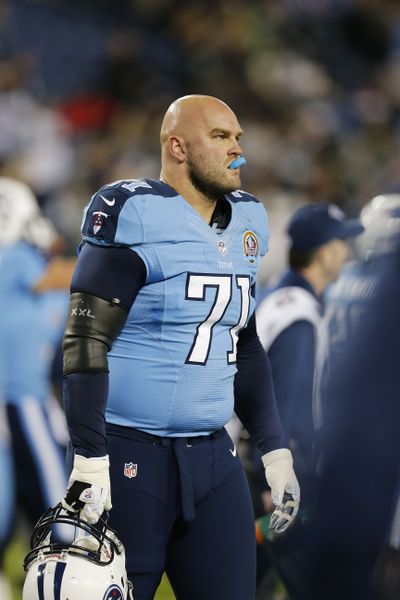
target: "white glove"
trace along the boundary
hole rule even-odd
[[[97,523],[104,510],[108,511],[112,508],[111,499],[109,469],[109,456],[89,458],[79,455],[75,455],[73,468],[68,482],[66,495],[61,503],[64,509],[70,512],[79,512],[82,519],[92,524]]]
[[[293,459],[290,450],[285,448],[281,448],[270,452],[262,456],[262,460],[265,470],[265,474],[267,482],[271,489],[271,495],[273,504],[277,507],[273,513],[270,520],[270,527],[274,532],[279,534],[286,530],[295,517],[299,509],[300,495],[300,488],[293,467]]]

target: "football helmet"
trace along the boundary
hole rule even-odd
[[[52,223],[49,219],[41,214],[38,214],[26,224],[24,235],[25,240],[36,247],[43,252],[49,252],[55,243],[59,239],[59,235]]]
[[[0,177],[0,246],[6,246],[14,243],[24,237],[24,232],[27,224],[39,215],[39,206],[33,193],[27,185],[19,181],[6,177]]]
[[[60,503],[44,513],[34,528],[31,540],[31,550],[24,559],[24,567],[26,574],[23,590],[23,600],[134,600],[132,583],[128,582],[125,565],[125,553],[123,545],[114,531],[107,526],[107,519],[100,519],[96,525],[91,525],[74,514],[67,513]],[[70,526],[74,541],[69,544],[53,541],[55,527],[61,524]]]
[[[361,221],[365,228],[365,231],[355,239],[356,248],[360,258],[366,259],[373,254],[383,254],[391,251],[400,243],[400,194],[386,194],[376,196],[368,203],[364,207],[361,212],[360,217]]]

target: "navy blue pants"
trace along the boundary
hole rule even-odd
[[[128,577],[133,582],[135,600],[152,600],[165,570],[178,600],[254,600],[256,567],[255,525],[251,500],[246,478],[239,458],[225,428],[209,436],[197,438],[161,438],[128,428],[109,425],[107,430],[111,470],[112,510],[110,514],[110,524],[118,533],[125,546]]]

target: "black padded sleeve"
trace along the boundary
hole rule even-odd
[[[83,291],[97,297],[110,301],[116,298],[120,301],[120,306],[129,311],[136,296],[145,283],[147,274],[145,263],[137,253],[128,248],[97,246],[86,242],[82,247],[72,281],[71,286],[71,291]]]
[[[76,372],[95,371],[103,371],[108,372],[107,352],[111,349],[113,342],[121,330],[128,315],[127,311],[120,307],[119,299],[114,298],[111,302],[85,292],[72,292],[69,307],[69,314],[63,340],[64,370],[65,375]]]
[[[282,427],[277,410],[270,363],[257,334],[254,314],[250,319],[247,327],[240,332],[237,347],[237,371],[234,382],[235,400],[235,412],[263,454],[286,446]]]
[[[86,242],[81,250],[72,282],[72,294],[79,292],[102,300],[106,303],[112,303],[114,299],[119,300],[118,310],[128,312],[136,296],[146,280],[146,267],[141,258],[128,248],[110,248],[95,246]],[[64,376],[64,407],[72,445],[76,453],[87,457],[104,456],[107,452],[105,428],[105,411],[108,393],[108,374],[100,369],[70,372]],[[92,352],[100,352],[105,357],[108,350],[108,345],[105,339],[101,341],[89,336],[73,335],[68,338],[69,350],[72,355],[79,352],[91,356]]]

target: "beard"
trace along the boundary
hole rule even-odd
[[[188,175],[193,186],[206,197],[213,201],[215,201],[221,198],[225,195],[237,189],[240,184],[240,179],[237,185],[226,180],[222,174],[218,173],[216,169],[204,163],[204,159],[202,159],[202,166],[200,166],[200,160],[197,160],[192,154],[188,156]]]

